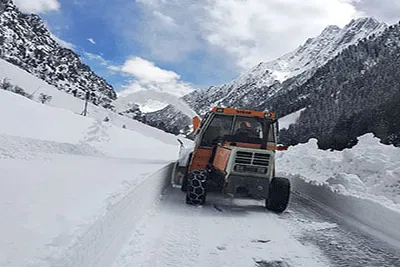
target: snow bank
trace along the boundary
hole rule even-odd
[[[376,199],[365,198],[361,196],[345,194],[337,189],[333,188],[328,184],[320,184],[313,181],[305,181],[301,176],[295,175],[288,175],[291,181],[292,187],[296,193],[305,198],[309,199],[318,203],[326,209],[346,216],[354,226],[387,242],[395,247],[399,247],[400,243],[400,229],[398,226],[400,219],[400,212],[391,205],[384,201],[376,201]]]
[[[117,248],[120,239],[130,235],[135,223],[156,199],[169,180],[170,163],[176,160],[179,150],[179,144],[176,140],[175,136],[160,132],[156,129],[138,124],[141,128],[137,131],[122,128],[112,123],[78,115],[68,110],[55,108],[35,102],[24,97],[4,90],[0,90],[0,215],[0,266],[10,267],[25,266],[108,266],[107,260],[113,260],[113,250]]]
[[[351,149],[346,149],[342,151],[331,151],[319,150],[317,147],[317,140],[311,138],[308,143],[290,147],[287,151],[278,153],[277,158],[277,165],[278,171],[291,174],[298,174],[308,181],[318,181],[321,185],[326,184],[342,193],[370,199],[389,205],[400,210],[400,148],[381,144],[378,139],[371,134],[367,134],[358,138],[359,140],[358,144]]]
[[[56,266],[83,267],[90,266],[103,267],[107,267],[113,264],[124,244],[128,241],[130,236],[141,219],[156,203],[156,200],[161,198],[162,193],[170,184],[169,176],[173,167],[172,163],[155,173],[144,179],[129,192],[122,200],[108,206],[107,211],[104,215],[99,217],[93,224],[88,225],[86,229],[82,229],[82,233],[65,247],[60,247],[58,243],[49,246],[51,254],[47,252],[50,256],[37,263],[37,266],[50,267]],[[56,238],[53,242],[59,242]]]
[[[400,149],[393,146],[383,145],[371,133],[360,137],[357,145],[351,149],[346,149],[342,151],[330,151],[318,150],[316,139],[310,139],[308,143],[290,147],[288,151],[277,153],[277,160],[278,175],[290,177],[293,190],[357,221],[359,225],[363,224],[374,229],[378,229],[378,234],[381,238],[381,232],[385,235],[384,239],[395,239],[388,242],[400,242],[400,229],[398,225],[400,218]]]
[[[0,212],[2,216],[0,223],[0,266],[65,266],[62,255],[70,248],[79,244],[87,250],[91,250],[93,246],[105,248],[105,243],[100,243],[96,240],[113,233],[106,227],[118,227],[122,225],[123,218],[113,217],[114,221],[107,219],[107,226],[102,227],[102,232],[97,233],[96,239],[86,243],[82,240],[91,226],[98,221],[105,220],[118,204],[132,189],[136,189],[154,171],[161,168],[163,164],[137,162],[130,160],[121,161],[104,158],[62,155],[42,160],[28,160],[4,159],[0,161]],[[153,197],[157,190],[157,186],[146,191],[142,187],[142,194],[148,194]],[[135,201],[135,205],[147,205],[142,195],[140,200]],[[128,210],[129,214],[135,214],[134,210]],[[69,266],[90,266],[74,264]],[[163,181],[158,175],[157,181]]]
[[[144,133],[118,127],[110,122],[105,122],[88,117],[81,116],[69,111],[51,107],[35,102],[16,94],[6,91],[0,90],[0,115],[1,127],[0,134],[3,135],[23,137],[41,140],[85,146],[89,145],[96,148],[109,156],[118,157],[137,158],[159,160],[175,160],[179,151],[179,144],[176,140],[175,136],[165,133],[162,139],[159,138],[159,134],[153,135],[153,131],[159,131],[151,127]]]

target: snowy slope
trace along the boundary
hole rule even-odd
[[[60,90],[71,93],[76,89],[78,97],[84,99],[86,91],[90,91],[93,95],[91,101],[95,102],[102,106],[106,106],[110,107],[109,103],[116,98],[116,94],[112,86],[92,71],[89,66],[83,63],[79,55],[70,49],[61,46],[47,28],[44,21],[37,14],[26,14],[21,12],[12,0],[0,0],[0,38],[1,42],[0,51],[0,58],[4,59],[42,79]]]
[[[71,95],[61,91],[56,88],[37,78],[25,71],[5,61],[0,59],[0,80],[7,78],[11,84],[20,86],[28,93],[34,94],[33,99],[37,101],[40,93],[44,93],[53,97],[52,99],[47,105],[71,111],[77,114],[81,114],[84,108],[84,102],[80,99],[76,98]],[[88,117],[94,118],[98,120],[104,120],[107,116],[110,120],[110,123],[118,127],[126,126],[126,128],[145,135],[149,135],[151,132],[151,137],[155,138],[166,144],[176,145],[177,143],[175,136],[154,128],[113,112],[110,110],[99,107],[89,103],[88,108]]]
[[[77,115],[70,111],[47,106],[8,91],[0,90],[0,212],[2,216],[0,223],[0,266],[53,266],[52,261],[59,263],[66,250],[76,242],[76,238],[83,235],[93,223],[104,217],[116,203],[126,197],[130,191],[145,181],[149,175],[176,159],[179,147],[175,137],[133,121],[131,127],[137,125],[139,132],[115,126],[111,123]],[[75,102],[68,102],[68,95],[50,87],[43,87],[46,92],[55,92],[55,103],[70,109]],[[139,202],[145,208],[155,200],[155,196],[150,195],[150,200]],[[107,225],[103,225],[104,232],[111,227],[115,221],[109,221]],[[107,111],[98,109],[96,115],[103,117]],[[115,116],[114,121],[125,122],[125,118]],[[73,263],[78,259],[70,255],[69,260]],[[23,85],[25,80],[17,80]],[[83,243],[86,247],[91,243]],[[89,246],[87,250],[94,249]]]

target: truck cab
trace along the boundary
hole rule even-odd
[[[186,198],[187,204],[203,203],[206,192],[216,191],[234,197],[242,197],[260,199],[268,199],[271,194],[271,185],[284,178],[275,179],[275,154],[277,150],[285,150],[287,147],[277,146],[278,122],[274,113],[219,107],[215,107],[205,115],[202,121],[197,117],[193,118],[194,136],[195,146],[193,152],[189,158],[182,184],[182,190],[188,193]],[[287,184],[287,179],[283,182]]]

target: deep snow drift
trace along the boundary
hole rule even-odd
[[[319,150],[317,146],[317,140],[311,138],[308,143],[291,147],[286,151],[278,153],[277,170],[280,172],[299,175],[307,181],[315,181],[329,186],[342,194],[348,194],[376,201],[383,204],[400,210],[400,148],[381,144],[378,139],[371,134],[367,134],[358,138],[359,142],[355,147],[341,151],[331,151]]]
[[[0,212],[2,216],[0,223],[0,266],[67,266],[67,262],[61,260],[66,252],[80,243],[79,250],[68,256],[69,266],[85,266],[112,241],[124,218],[109,218],[105,216],[114,210],[113,216],[119,215],[114,206],[127,197],[133,189],[145,186],[148,176],[176,159],[180,147],[175,136],[161,132],[155,129],[116,115],[113,120],[139,127],[139,131],[134,131],[113,125],[111,121],[108,122],[78,115],[70,111],[47,106],[8,91],[0,90]],[[140,203],[144,210],[140,213],[137,207],[127,213],[140,217],[156,198],[157,192],[157,183],[162,183],[162,178],[151,185],[155,195],[150,195],[150,199],[142,197],[132,203]],[[52,91],[55,100],[59,100],[58,104],[65,107],[71,107],[70,96],[58,91]],[[89,230],[96,221],[100,228],[94,232]],[[97,114],[105,115],[108,111],[97,108]],[[79,255],[78,251],[85,251],[85,255]],[[101,241],[93,242],[93,237]]]

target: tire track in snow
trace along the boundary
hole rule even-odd
[[[167,195],[150,217],[143,219],[142,225],[133,237],[131,242],[120,256],[114,267],[147,266],[219,266],[248,266],[323,267],[350,266],[391,267],[400,266],[399,253],[389,249],[382,243],[364,233],[347,225],[342,218],[338,218],[295,195],[292,196],[289,209],[282,214],[276,214],[265,210],[263,201],[234,199],[225,198],[219,195],[209,194],[207,202],[204,206],[197,207],[187,206],[184,202],[184,195],[179,188],[170,188]]]
[[[196,266],[196,259],[199,253],[198,226],[198,218],[201,211],[199,207],[188,207],[181,212],[177,212],[173,204],[185,205],[182,198],[177,199],[177,194],[166,194],[163,199],[163,202],[152,211],[144,218],[132,237],[130,242],[118,259],[115,266],[125,266],[123,267],[137,266]],[[164,203],[172,203],[166,209]],[[170,187],[169,191],[175,189]],[[158,221],[161,217],[162,222]]]
[[[287,267],[310,266],[327,266],[328,262],[318,250],[315,246],[304,247],[295,239],[286,233],[286,229],[279,224],[276,214],[268,211],[264,207],[265,201],[222,198],[216,195],[215,199],[210,199],[210,201],[219,203],[216,206],[226,214],[232,226],[230,234],[230,240],[226,243],[231,244],[226,250],[230,250],[221,264],[216,264],[212,266],[283,266]]]
[[[259,266],[287,261],[289,266],[297,267],[328,266],[324,260],[314,256],[321,254],[313,247],[308,247],[303,245],[290,235],[285,228],[281,226],[279,220],[271,213],[267,212],[261,202],[226,199],[218,195],[209,194],[207,204],[199,207],[187,206],[184,202],[184,195],[179,188],[171,188],[169,193],[150,217],[143,219],[141,226],[116,261],[115,267],[145,266],[230,266]],[[214,203],[219,207],[221,211],[215,210]]]
[[[153,257],[143,266],[193,266],[199,254],[199,239],[197,238],[198,234],[198,219],[200,212],[199,208],[195,207],[189,207],[179,216],[171,218],[166,226],[167,230],[157,247],[153,251]],[[174,212],[173,208],[170,210],[166,209],[165,213]],[[189,220],[185,220],[184,218],[189,218]],[[186,256],[182,258],[182,254]],[[168,197],[174,197],[173,195]]]

